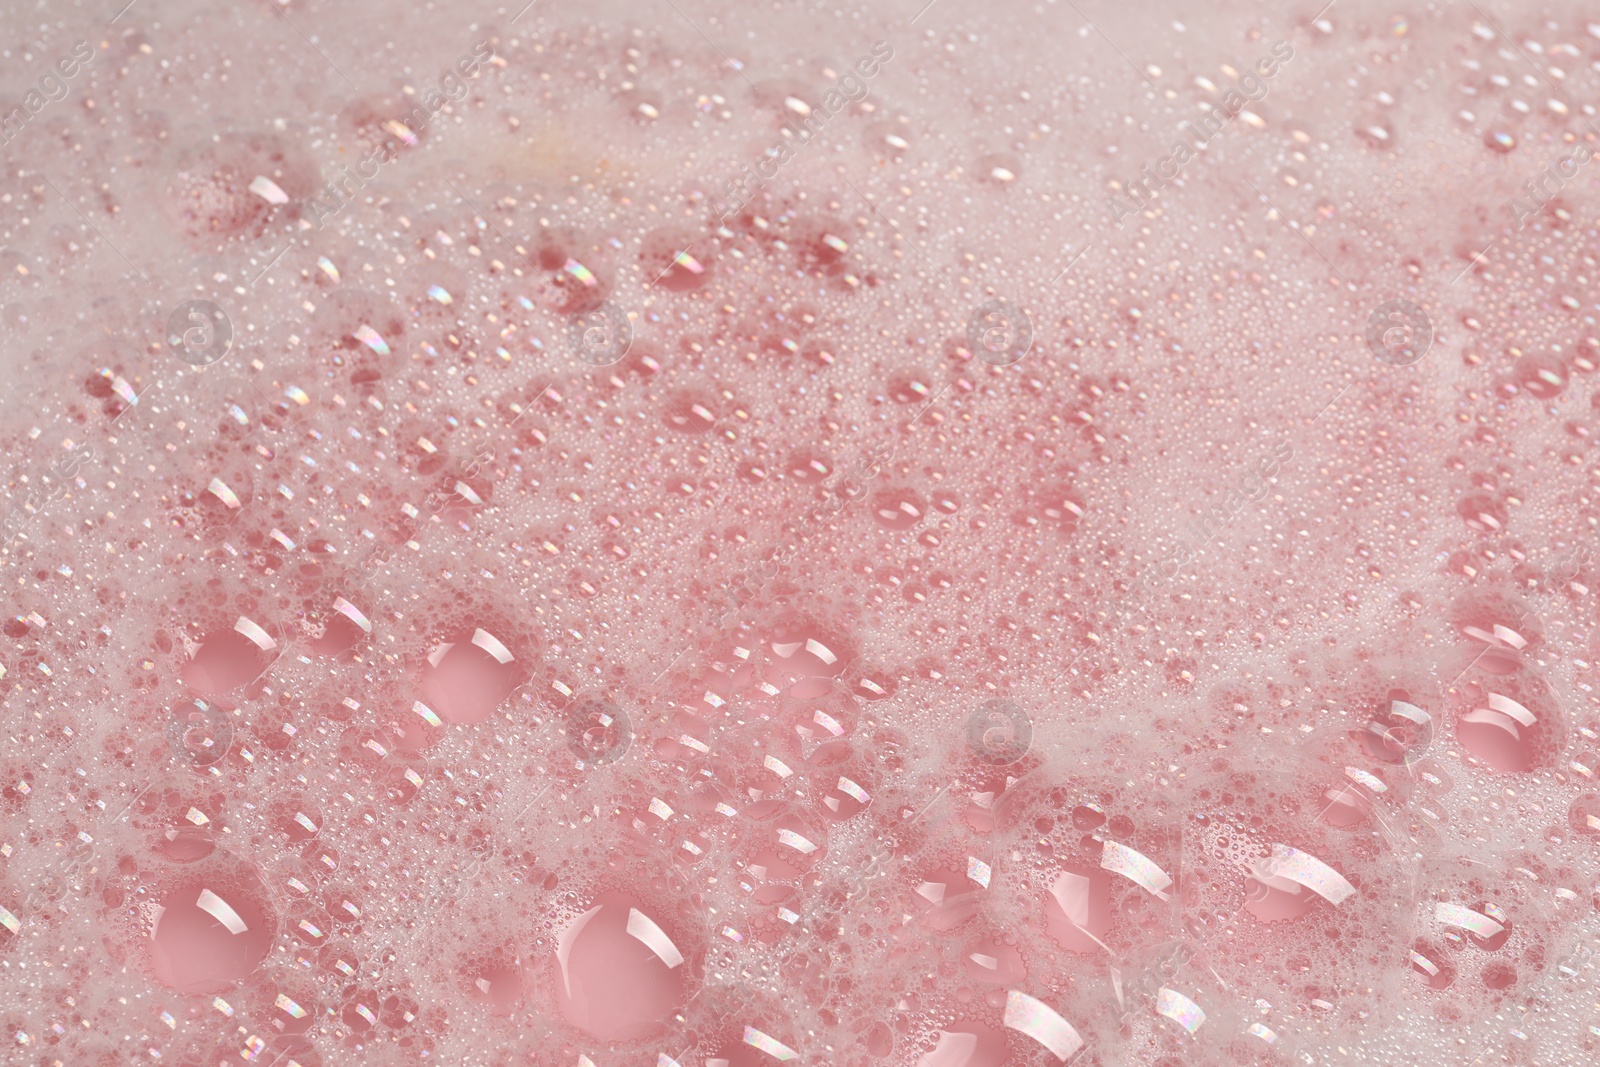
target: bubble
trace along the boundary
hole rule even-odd
[[[1496,533],[1504,530],[1509,520],[1509,512],[1505,505],[1484,493],[1468,493],[1457,504],[1457,514],[1471,529],[1483,533]]]
[[[1431,346],[1434,334],[1430,318],[1417,304],[1401,299],[1394,299],[1379,305],[1369,315],[1365,336],[1368,347],[1379,361],[1397,367],[1410,366],[1422,358]]]
[[[1019,950],[991,936],[982,936],[971,941],[963,948],[963,960],[968,977],[982,983],[993,985],[1019,985],[1027,976],[1027,967]]]
[[[1507,597],[1485,593],[1466,597],[1452,610],[1452,620],[1459,632],[1477,646],[1473,667],[1497,675],[1511,674],[1519,668],[1522,657],[1537,649],[1542,639],[1542,627],[1538,616]]]
[[[795,451],[788,459],[785,469],[789,477],[802,484],[818,484],[826,480],[833,472],[831,460],[823,454],[809,448]]]
[[[985,183],[1003,187],[1013,184],[1023,171],[1020,158],[1008,153],[984,155],[975,163],[974,172],[979,180]]]
[[[197,367],[208,366],[222,359],[232,347],[233,327],[229,315],[216,303],[206,300],[191,300],[178,305],[169,315],[166,322],[166,343],[183,361]]]
[[[1008,700],[996,699],[985,703],[970,716],[967,725],[967,745],[970,752],[982,762],[997,766],[1013,764],[1022,759],[1029,751],[1033,736],[1032,719],[1016,704]]]
[[[204,694],[215,696],[230,692],[256,679],[273,663],[279,648],[279,642],[260,625],[247,617],[241,615],[231,629],[214,632],[206,638],[190,661],[182,667],[181,676],[185,684]]]
[[[505,1016],[513,1014],[523,1001],[527,976],[520,960],[488,958],[469,961],[461,970],[470,995],[496,1015]]]
[[[748,844],[751,851],[745,873],[770,883],[794,882],[823,859],[828,852],[828,836],[825,826],[790,811],[764,827]]]
[[[592,366],[609,366],[623,359],[633,344],[633,328],[629,313],[608,301],[593,309],[571,316],[568,321],[569,350],[576,358]]]
[[[577,699],[566,714],[566,734],[568,747],[577,758],[587,764],[596,765],[616,762],[626,754],[633,737],[629,716],[614,704],[601,698],[588,697]]]
[[[303,798],[294,798],[275,804],[272,816],[273,828],[294,844],[305,844],[320,833],[324,820],[318,809]]]
[[[710,398],[691,390],[678,389],[673,391],[667,399],[667,409],[663,417],[666,425],[680,432],[696,435],[706,434],[716,426],[717,417],[715,404]]]
[[[155,844],[156,851],[166,860],[176,863],[190,863],[197,862],[211,855],[216,849],[216,839],[210,831],[202,827],[190,825],[172,827],[163,832]]]
[[[284,1050],[284,1058],[275,1061],[285,1067],[291,1062],[310,1063],[303,1057],[312,1050],[310,1039],[324,1012],[324,1008],[315,986],[297,976],[264,977],[261,981],[251,983],[239,998],[232,998],[235,1008],[242,1006],[244,1015],[274,1038],[273,1047]],[[269,1055],[266,1062],[275,1062]]]
[[[217,993],[248,977],[264,961],[275,940],[277,923],[263,886],[254,876],[243,878],[186,878],[162,896],[151,921],[149,943],[151,962],[157,978],[164,984],[185,994]]]
[[[776,627],[768,642],[782,685],[790,696],[800,699],[814,699],[832,692],[834,680],[846,670],[854,657],[844,637],[816,620],[796,618],[787,620]]]
[[[864,128],[862,137],[865,147],[883,160],[896,161],[902,160],[911,147],[905,127],[900,123],[884,121],[869,124]]]
[[[998,1067],[1007,1062],[1007,1042],[1002,1033],[976,1021],[960,1021],[940,1030],[936,1046],[918,1061],[917,1067]]]
[[[704,287],[711,279],[715,260],[710,240],[695,238],[687,229],[669,228],[652,231],[642,241],[640,258],[648,284],[677,292],[697,290]]]
[[[884,489],[874,494],[869,507],[874,518],[881,526],[897,532],[911,529],[923,519],[927,510],[926,500],[921,494],[909,489]]]
[[[511,650],[493,634],[480,627],[451,641],[440,643],[430,653],[421,675],[420,686],[423,700],[443,718],[453,723],[472,724],[484,721],[523,682],[523,672]]]
[[[991,300],[978,308],[967,321],[966,337],[970,350],[992,366],[1009,366],[1023,358],[1032,347],[1034,332],[1031,318],[1027,313],[1013,304],[1000,300]]]
[[[634,898],[619,893],[603,897],[560,933],[553,963],[558,1008],[569,1024],[597,1039],[609,1042],[639,1041],[660,1034],[671,1017],[688,1000],[691,968],[679,945],[664,926]]]
[[[220,761],[231,747],[235,730],[228,714],[198,699],[180,701],[171,710],[165,731],[168,748],[179,762],[195,768],[207,767]]]
[[[826,819],[841,822],[848,820],[866,810],[872,801],[872,795],[866,787],[867,776],[861,767],[847,765],[841,769],[843,773],[832,773],[820,776],[818,793],[819,809]]]
[[[1570,374],[1568,367],[1560,358],[1550,354],[1529,354],[1519,359],[1513,370],[1513,375],[1518,385],[1533,397],[1540,399],[1554,399],[1565,390]]]
[[[1045,902],[1046,931],[1066,951],[1093,956],[1105,952],[1105,942],[1112,925],[1112,886],[1109,874],[1103,868],[1077,864],[1070,864],[1059,872],[1050,884]]]
[[[1307,915],[1313,908],[1339,905],[1357,892],[1340,871],[1312,854],[1281,844],[1274,844],[1271,856],[1259,857],[1250,864],[1245,882],[1244,908],[1262,922],[1275,923],[1297,920]]]
[[[372,626],[370,619],[351,602],[341,596],[335,598],[329,607],[309,612],[304,619],[304,625],[310,634],[307,643],[314,652],[321,656],[334,657],[349,651],[371,634]]]
[[[1471,911],[1485,917],[1490,921],[1486,923],[1475,922],[1466,928],[1468,942],[1482,951],[1497,951],[1505,945],[1512,935],[1514,925],[1505,909],[1494,903],[1479,902]]]
[[[1434,736],[1434,723],[1431,715],[1423,709],[1405,700],[1393,699],[1372,716],[1362,737],[1366,749],[1371,756],[1387,763],[1412,763],[1421,758],[1431,744]]]
[[[1409,952],[1409,961],[1412,972],[1424,985],[1433,990],[1441,990],[1449,987],[1455,979],[1456,970],[1441,949],[1419,940]]]
[[[1592,837],[1600,836],[1600,794],[1586,793],[1573,800],[1568,809],[1568,823],[1574,833]]]
[[[1517,773],[1532,771],[1549,763],[1560,744],[1562,729],[1552,701],[1536,687],[1518,683],[1519,679],[1510,679],[1469,683],[1461,690],[1456,727],[1456,738],[1471,756],[1496,772]]]
[[[411,754],[418,753],[437,744],[443,739],[446,729],[445,720],[428,704],[420,700],[407,702],[401,701],[394,704],[388,718],[381,720],[380,748],[392,749]]]

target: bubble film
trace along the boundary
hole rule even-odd
[[[1600,20],[1580,3],[1170,2],[655,3],[19,0],[0,21],[0,1019],[0,1062],[24,1067],[450,1065],[509,1067],[989,1067],[1334,1064],[1586,1065],[1600,1062],[1600,718],[1597,193]]]

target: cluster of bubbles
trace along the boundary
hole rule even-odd
[[[174,245],[200,257],[194,299],[121,313],[168,365],[151,376],[127,352],[86,352],[62,420],[114,459],[43,509],[12,569],[25,608],[4,629],[18,656],[1,679],[30,753],[8,768],[4,883],[50,887],[0,900],[0,945],[33,975],[8,1029],[26,1055],[89,1063],[81,1034],[152,1033],[166,1062],[542,1062],[760,1067],[789,1062],[985,1067],[1020,1061],[1284,1062],[1345,1048],[1382,1060],[1431,1019],[1555,1062],[1587,1040],[1570,991],[1588,981],[1600,749],[1588,684],[1593,576],[1586,557],[1543,565],[1590,518],[1587,444],[1599,427],[1572,383],[1593,368],[1578,305],[1520,298],[1547,271],[1587,279],[1598,247],[1536,227],[1461,278],[1474,306],[1447,319],[1441,297],[1302,299],[1301,242],[1236,219],[1210,249],[1163,215],[1186,191],[1165,188],[1104,248],[1118,270],[1062,272],[1052,293],[1014,263],[1042,263],[1065,206],[1041,181],[1056,114],[1082,114],[1076,96],[983,100],[995,142],[975,150],[875,99],[826,105],[831,67],[745,84],[751,57],[685,49],[640,31],[566,30],[535,12],[547,42],[501,26],[476,108],[408,128],[387,99],[358,99],[309,120],[331,139],[448,146],[490,177],[475,185],[440,153],[413,155],[319,228],[300,225],[319,170],[299,132],[138,137]],[[708,128],[718,150],[827,111],[830,132],[858,122],[849,163],[888,175],[861,204],[826,184],[773,185],[719,216],[556,133],[554,175],[521,141],[540,71],[582,97],[565,121],[601,123],[633,166]],[[1244,164],[1293,158],[1284,189],[1326,185],[1315,138],[1282,119],[1334,23],[1318,20],[1272,96],[1231,131]],[[939,208],[986,213],[948,243],[875,214],[914,175]],[[1168,545],[1170,503],[1194,511],[1232,496],[1171,580],[1141,585],[1131,573]],[[1267,430],[1295,438],[1287,459],[1240,494],[1235,459],[1260,455]],[[1404,155],[1410,129],[1392,111],[1359,127],[1363,152]],[[1348,47],[1400,50],[1408,27],[1383,19],[1337,30]],[[1512,161],[1535,138],[1508,120],[1472,148]],[[60,979],[36,961],[71,940],[93,973]],[[1298,234],[1332,251],[1344,220],[1333,204]],[[1436,379],[1468,393],[1449,421],[1423,409]],[[1573,461],[1525,469],[1552,426]],[[1528,426],[1511,406],[1525,396],[1558,417]],[[1561,334],[1559,354],[1530,348],[1534,326]],[[138,71],[141,42],[117,38],[118,62]],[[1208,94],[1227,73],[1186,72]],[[497,156],[491,122],[520,140]],[[46,782],[73,802],[47,811]],[[46,840],[74,848],[53,868]]]

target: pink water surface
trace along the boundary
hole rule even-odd
[[[0,1063],[25,1065],[428,1064],[654,1067],[1349,1064],[1600,1063],[1597,542],[1600,17],[1581,4],[933,1],[859,4],[606,0],[591,4],[25,0],[0,10],[0,586]]]

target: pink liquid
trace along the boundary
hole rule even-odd
[[[67,6],[0,12],[5,169],[0,188],[4,585],[0,831],[0,1062],[24,1064],[457,1064],[681,1067],[1600,1062],[1593,956],[1600,930],[1600,716],[1595,712],[1596,332],[1593,146],[1600,26],[1576,3],[1530,9],[1143,5],[748,7],[727,4],[485,8],[301,1],[187,8],[146,0],[120,12]]]

